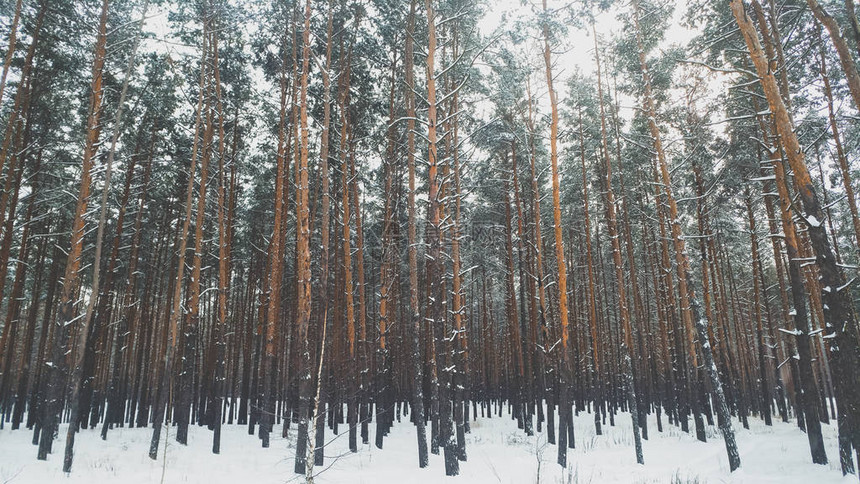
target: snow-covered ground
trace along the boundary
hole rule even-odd
[[[556,446],[546,444],[545,434],[527,437],[508,416],[478,419],[467,436],[468,461],[461,463],[459,478],[445,478],[442,456],[431,455],[429,468],[418,469],[415,430],[405,421],[395,425],[382,450],[363,444],[357,454],[348,453],[346,425],[339,437],[327,434],[326,465],[318,469],[317,483],[405,483],[413,484],[447,482],[474,483],[594,483],[816,483],[857,483],[857,477],[842,477],[838,463],[836,429],[826,424],[823,429],[830,465],[812,465],[806,437],[795,425],[776,422],[772,428],[753,418],[748,431],[735,424],[743,467],[730,475],[723,442],[715,428],[708,428],[709,443],[699,443],[694,437],[668,425],[658,434],[653,416],[649,422],[650,440],[644,442],[645,467],[635,464],[629,415],[618,415],[615,427],[605,426],[603,436],[595,436],[592,416],[584,413],[575,419],[576,448],[569,451],[567,470],[556,464]],[[174,443],[172,430],[164,459],[162,451],[157,462],[147,458],[151,429],[116,429],[109,433],[107,442],[101,440],[97,431],[87,430],[78,435],[73,473],[66,475],[61,472],[65,426],[60,429],[61,440],[55,443],[55,451],[46,462],[35,460],[36,447],[31,445],[31,431],[0,430],[0,484],[87,483],[202,483],[300,483],[305,479],[292,473],[295,438],[295,426],[287,439],[281,439],[279,427],[269,449],[262,449],[256,436],[248,436],[246,426],[224,426],[221,455],[211,454],[211,431],[196,426],[190,430],[188,447]]]

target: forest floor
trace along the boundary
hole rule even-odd
[[[342,424],[339,436],[327,435],[326,466],[316,468],[318,484],[344,483],[359,484],[464,482],[468,483],[568,483],[575,484],[630,483],[702,484],[707,483],[843,483],[857,483],[857,477],[840,475],[835,425],[822,426],[830,465],[812,465],[806,437],[793,423],[776,422],[769,428],[758,419],[751,419],[748,431],[735,422],[742,463],[741,469],[730,475],[723,442],[715,427],[707,427],[708,443],[702,443],[674,426],[664,426],[664,433],[657,432],[654,415],[649,420],[650,440],[643,442],[646,466],[635,464],[630,420],[627,414],[618,415],[615,428],[606,425],[602,436],[596,436],[592,415],[584,413],[575,418],[576,448],[569,451],[567,470],[556,464],[557,447],[546,443],[545,432],[528,438],[509,417],[478,418],[467,435],[468,462],[461,462],[459,478],[445,479],[443,457],[431,454],[429,468],[418,469],[414,428],[405,421],[395,425],[380,451],[372,445],[374,427],[371,423],[371,444],[360,445],[358,454],[348,453],[347,427]],[[204,427],[191,427],[187,447],[175,443],[172,428],[165,456],[163,446],[156,462],[147,457],[151,431],[147,428],[117,428],[109,433],[107,442],[100,439],[98,430],[84,430],[77,439],[74,469],[68,476],[62,473],[62,450],[67,426],[60,427],[60,439],[54,443],[54,452],[46,462],[35,460],[36,447],[31,445],[31,431],[0,430],[0,484],[87,483],[143,484],[148,483],[304,483],[304,477],[293,474],[295,426],[287,439],[281,439],[279,426],[269,449],[262,449],[257,438],[248,435],[246,426],[224,425],[220,455],[211,454],[212,433]]]

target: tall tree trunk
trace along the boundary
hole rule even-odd
[[[637,39],[637,47],[644,87],[643,97],[651,136],[657,156],[663,187],[669,207],[669,215],[679,281],[679,291],[681,298],[681,307],[688,333],[687,341],[692,361],[695,365],[695,350],[693,346],[693,323],[696,330],[704,359],[704,365],[709,376],[720,419],[720,427],[725,443],[731,471],[736,470],[740,465],[740,459],[727,405],[716,365],[713,360],[712,347],[708,340],[707,327],[709,322],[700,315],[699,305],[692,287],[692,275],[679,220],[676,201],[672,193],[669,171],[656,118],[656,109],[653,98],[650,76],[643,44],[641,28],[639,22],[640,10],[638,0],[633,1],[633,13]]]
[[[91,95],[86,128],[86,138],[81,170],[80,185],[72,225],[70,248],[64,276],[52,346],[51,369],[48,376],[48,390],[45,416],[39,445],[38,458],[44,461],[50,451],[54,434],[57,430],[63,405],[64,385],[67,376],[66,353],[71,327],[75,317],[77,294],[79,290],[86,214],[91,185],[92,171],[101,131],[100,117],[102,112],[103,88],[103,71],[106,54],[108,0],[102,0],[101,10],[92,69],[92,78],[90,87]],[[67,450],[64,462],[64,469],[70,470],[72,455]],[[70,372],[73,379],[80,374],[73,367]],[[88,328],[82,327],[77,334],[85,335]],[[72,394],[70,400],[74,406],[78,395]],[[77,425],[77,419],[73,418],[70,430]]]
[[[356,433],[357,415],[357,399],[359,371],[357,371],[355,314],[351,234],[351,212],[349,171],[350,129],[348,125],[349,121],[349,68],[347,59],[347,66],[343,76],[344,80],[341,96],[341,120],[342,124],[340,148],[341,166],[342,212],[342,233],[343,289],[345,304],[344,309],[345,313],[348,350],[344,368],[348,379],[347,400],[349,447],[351,452],[357,452],[357,437]]]
[[[157,397],[153,411],[153,433],[150,445],[149,456],[153,460],[157,459],[162,424],[169,405],[172,399],[172,386],[177,347],[180,340],[179,327],[182,314],[182,289],[185,271],[188,234],[190,227],[195,174],[200,150],[200,134],[203,117],[208,56],[208,35],[203,35],[201,51],[200,74],[194,134],[185,201],[185,208],[181,230],[177,233],[179,248],[177,254],[176,277],[172,282],[172,292],[165,335],[167,339],[166,346],[162,352],[163,363],[159,369],[160,377],[156,375],[156,381],[159,381]],[[203,22],[204,29],[208,29],[208,22]]]
[[[214,127],[212,93],[212,79],[208,80],[205,90],[205,128],[203,132],[200,174],[194,230],[194,248],[191,275],[186,294],[187,313],[183,315],[183,329],[184,347],[182,351],[182,364],[175,407],[177,428],[176,441],[183,445],[187,444],[188,426],[192,418],[192,407],[197,388],[195,383],[198,347],[200,338],[204,333],[201,323],[201,305],[200,300],[203,256],[204,228],[206,217],[206,204],[210,162],[213,155],[211,146],[214,138]],[[208,33],[213,59],[215,58],[211,24]]]
[[[391,69],[389,99],[389,118],[386,153],[383,161],[384,177],[384,193],[389,194],[383,202],[382,239],[382,258],[380,267],[379,302],[379,344],[377,352],[378,358],[378,371],[376,389],[376,422],[375,445],[381,450],[383,446],[383,438],[387,435],[392,416],[393,394],[391,369],[389,367],[389,351],[387,343],[389,328],[396,320],[396,290],[394,286],[396,282],[395,267],[396,260],[395,229],[395,201],[390,195],[394,193],[394,177],[396,158],[395,151],[396,139],[395,116],[395,95],[397,64],[397,53],[395,49]]]
[[[443,447],[446,475],[454,476],[459,474],[459,465],[456,442],[452,427],[452,403],[450,389],[451,369],[445,367],[446,362],[444,357],[446,344],[444,310],[442,303],[444,296],[441,281],[443,276],[442,253],[442,214],[437,137],[437,101],[435,60],[437,44],[434,0],[426,0],[425,5],[428,25],[427,74],[428,130],[428,218],[430,234],[428,234],[430,267],[428,277],[430,299],[429,304],[429,320],[433,327],[433,334],[436,341],[436,358],[443,361],[437,363],[437,368],[443,368],[442,372],[436,372],[434,385],[438,388],[439,408],[440,443]]]
[[[633,337],[627,298],[625,292],[624,269],[622,258],[620,236],[618,232],[616,213],[616,202],[612,184],[612,166],[609,151],[606,122],[605,108],[603,102],[603,92],[599,49],[596,30],[592,24],[594,34],[595,48],[595,55],[598,83],[598,103],[600,108],[601,126],[601,142],[604,165],[604,173],[605,207],[608,229],[608,233],[612,246],[612,257],[615,270],[616,284],[616,289],[618,293],[619,313],[622,332],[621,345],[621,366],[628,403],[628,409],[631,415],[637,464],[644,464],[636,392],[634,387],[635,377],[632,354],[633,350]]]
[[[3,338],[0,342],[0,429],[3,426],[13,405],[11,401],[14,397],[14,406],[17,410],[20,401],[25,400],[20,384],[15,385],[12,376],[12,361],[15,354],[15,349],[21,324],[21,304],[27,272],[29,255],[32,247],[31,236],[32,228],[34,224],[33,217],[39,189],[38,179],[41,162],[41,150],[36,162],[34,180],[20,238],[17,260],[15,264],[15,275],[11,293],[8,300],[4,325]],[[23,367],[29,362],[29,356],[32,343],[33,325],[28,324],[24,337],[25,341],[19,356],[21,363],[20,367],[15,370],[16,378],[21,381],[26,373]],[[20,417],[13,417],[13,430],[18,428]],[[19,389],[13,394],[11,390],[12,386]]]
[[[759,277],[761,273],[761,261],[759,253],[757,228],[753,208],[752,199],[747,187],[745,191],[745,201],[749,223],[751,246],[753,289],[753,309],[756,326],[756,337],[758,349],[759,376],[761,387],[761,412],[764,417],[766,425],[772,425],[772,420],[770,410],[772,399],[768,383],[766,362],[767,354],[765,349],[764,334],[761,299],[762,301],[761,289],[764,283]]]
[[[746,13],[741,0],[732,0],[731,5],[734,16],[743,36],[773,116],[776,130],[794,176],[794,182],[805,213],[801,215],[804,220],[819,270],[824,314],[825,336],[831,343],[832,366],[836,382],[837,398],[846,403],[846,433],[855,448],[860,448],[860,409],[853,402],[860,400],[860,348],[856,321],[842,270],[838,265],[823,224],[825,215],[821,206],[805,161],[805,157],[794,130],[794,126],[762,48],[755,28]]]
[[[307,99],[310,49],[310,35],[311,1],[306,0],[303,39],[301,83],[300,92],[300,120],[301,134],[299,152],[299,163],[296,169],[296,251],[297,266],[296,270],[297,292],[295,341],[299,344],[299,424],[295,463],[295,473],[305,474],[310,399],[311,395],[310,355],[308,337],[308,328],[311,312],[311,277],[310,270],[308,193],[309,189],[308,156],[309,156],[308,105]]]
[[[561,349],[560,363],[561,369],[559,395],[559,423],[558,464],[564,468],[567,468],[567,427],[572,416],[568,396],[568,387],[570,383],[569,338],[568,320],[567,269],[565,261],[564,241],[562,235],[562,227],[560,197],[560,186],[558,162],[558,130],[559,118],[557,97],[553,86],[552,63],[549,39],[550,35],[548,25],[544,24],[542,28],[543,32],[546,80],[550,99],[551,111],[550,138],[550,154],[552,174],[552,186],[555,253],[558,271],[559,313]],[[543,0],[543,11],[547,13],[547,1]]]
[[[414,69],[414,38],[416,18],[416,0],[410,0],[410,9],[407,32],[405,40],[405,65],[407,124],[407,156],[409,189],[408,200],[408,254],[410,286],[410,314],[412,333],[413,369],[413,422],[416,426],[419,467],[424,468],[429,464],[422,383],[423,379],[423,363],[420,340],[421,330],[421,317],[418,299],[419,288],[418,284],[416,199],[415,134],[415,121],[416,111]]]
[[[512,202],[510,196],[512,175],[504,174],[504,197],[502,201],[504,205],[505,221],[505,307],[507,328],[510,334],[510,341],[512,356],[514,387],[511,400],[519,428],[523,428],[525,373],[523,361],[523,350],[520,329],[520,324],[517,311],[513,249],[512,210]],[[513,173],[511,165],[506,162],[503,166],[504,171]],[[517,156],[514,151],[512,157]],[[507,154],[503,157],[507,159]]]
[[[114,120],[114,131],[105,164],[105,179],[103,184],[92,274],[92,294],[88,301],[81,325],[79,336],[77,359],[71,373],[70,414],[70,424],[67,432],[64,465],[64,472],[71,472],[75,435],[78,430],[80,411],[85,413],[90,409],[81,405],[85,401],[80,395],[81,387],[86,385],[85,379],[89,377],[86,359],[95,357],[95,340],[90,339],[99,332],[99,320],[90,328],[96,301],[100,297],[110,298],[109,294],[99,294],[100,282],[101,253],[103,245],[108,197],[110,189],[114,155],[116,151],[116,145],[122,129],[122,117],[124,110],[124,104],[130,78],[135,65],[135,59],[139,42],[139,36],[135,36],[135,43],[129,58]],[[142,28],[149,2],[145,2],[137,28]],[[103,8],[106,16],[107,8],[106,4]],[[94,383],[89,381],[90,387]],[[80,419],[83,424],[85,419]]]
[[[595,294],[595,282],[591,231],[591,222],[587,171],[583,121],[581,109],[579,109],[579,140],[582,180],[584,227],[584,233],[586,253],[586,270],[587,274],[586,301],[591,343],[591,373],[594,410],[595,435],[602,435],[600,411],[603,399],[602,391],[603,382],[600,376],[600,356],[597,317]]]
[[[217,154],[219,163],[218,170],[217,202],[218,246],[217,313],[212,333],[215,347],[214,364],[214,383],[210,392],[214,395],[211,412],[211,425],[214,426],[212,453],[220,454],[222,412],[225,390],[226,343],[225,338],[228,322],[228,302],[231,277],[229,268],[231,251],[227,215],[227,176],[225,166],[225,133],[218,46],[218,29],[221,25],[217,22],[213,39],[213,64],[218,132],[218,141]],[[238,131],[238,125],[233,127]]]
[[[536,164],[535,131],[533,119],[533,104],[531,95],[530,80],[527,78],[528,110],[527,123],[529,134],[530,168],[531,181],[534,243],[535,271],[535,283],[537,287],[538,299],[538,320],[535,324],[540,324],[540,334],[541,348],[546,348],[548,337],[548,333],[546,321],[546,314],[547,306],[544,281],[543,252],[543,243],[541,222],[540,191],[538,184],[538,176]],[[545,353],[542,349],[538,354],[538,364],[540,368],[539,381],[542,398],[550,395],[546,378],[547,362]],[[554,431],[554,413],[550,399],[545,402],[539,402],[542,407],[546,402],[547,410],[547,439],[550,444],[555,444]]]
[[[359,392],[356,396],[358,405],[358,416],[361,427],[360,435],[364,444],[369,443],[369,431],[367,410],[369,403],[369,377],[372,369],[370,368],[368,354],[367,317],[367,303],[365,277],[364,244],[362,218],[358,180],[355,157],[355,143],[353,143],[350,150],[349,163],[349,170],[352,188],[350,189],[351,201],[355,218],[356,244],[356,266],[358,290],[358,365],[359,377],[357,381],[359,385]]]
[[[281,297],[282,269],[284,261],[284,239],[285,213],[287,209],[286,196],[288,177],[289,151],[288,146],[291,136],[287,131],[287,67],[286,34],[282,46],[282,63],[280,73],[280,100],[277,157],[273,216],[273,230],[269,245],[268,258],[268,276],[266,284],[266,306],[262,309],[265,315],[263,355],[261,360],[260,369],[262,405],[259,432],[262,447],[268,447],[274,421],[276,393],[277,365],[276,355],[278,350],[277,339],[281,309]]]

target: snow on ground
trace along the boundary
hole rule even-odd
[[[857,477],[843,477],[839,471],[836,430],[831,424],[823,428],[830,465],[812,465],[806,437],[793,423],[776,422],[768,428],[758,419],[750,419],[751,430],[745,430],[735,421],[742,462],[742,469],[730,475],[722,439],[715,428],[708,427],[708,443],[703,443],[674,427],[664,426],[664,433],[657,433],[655,417],[649,418],[650,441],[644,441],[645,467],[635,464],[630,418],[625,414],[618,415],[615,427],[605,426],[603,436],[595,435],[592,415],[583,413],[575,419],[576,449],[569,450],[567,470],[556,465],[557,446],[546,444],[545,433],[528,438],[508,416],[478,419],[467,436],[468,461],[461,463],[461,476],[452,479],[444,477],[444,464],[441,455],[431,455],[429,468],[418,469],[415,430],[406,420],[396,425],[380,450],[371,445],[361,445],[358,454],[349,454],[346,427],[342,424],[340,436],[327,435],[326,465],[318,469],[317,484],[404,483],[415,484],[449,482],[470,483],[570,483],[574,484],[623,483],[764,483],[796,484],[857,483]],[[211,454],[211,432],[198,426],[190,429],[188,447],[174,443],[172,428],[165,458],[162,446],[158,462],[147,457],[151,429],[117,429],[110,432],[106,442],[100,439],[98,430],[85,430],[77,437],[75,464],[71,475],[62,474],[62,450],[67,427],[60,428],[61,439],[54,443],[54,452],[46,462],[35,460],[36,447],[31,445],[31,431],[0,430],[0,484],[87,483],[121,483],[125,484],[172,483],[214,484],[304,482],[303,476],[293,474],[295,426],[287,439],[281,439],[279,426],[269,449],[262,449],[256,437],[248,435],[246,426],[224,425],[221,455]],[[371,423],[371,443],[374,427]]]

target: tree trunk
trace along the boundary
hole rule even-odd
[[[308,161],[309,142],[308,135],[308,104],[307,100],[310,48],[310,35],[311,1],[306,0],[303,38],[300,107],[301,138],[299,163],[296,169],[296,251],[297,265],[296,270],[297,292],[295,341],[299,344],[299,424],[295,463],[295,473],[305,474],[310,399],[311,397],[310,352],[308,338],[308,326],[311,313],[311,284],[309,243],[310,239],[308,199],[309,184]]]
[[[726,447],[731,471],[736,470],[740,465],[740,459],[727,405],[707,335],[708,320],[699,316],[699,307],[691,284],[692,275],[679,220],[676,201],[672,193],[669,171],[656,118],[656,109],[654,104],[650,76],[644,50],[641,29],[639,25],[639,7],[638,0],[634,0],[634,20],[637,38],[637,45],[644,86],[644,101],[650,132],[656,153],[662,182],[669,208],[669,215],[679,281],[679,291],[681,298],[681,307],[688,333],[687,340],[692,363],[696,365],[695,350],[693,343],[692,325],[694,321],[704,359],[704,365],[710,378],[713,393],[721,419],[720,425]]]
[[[598,84],[598,102],[600,109],[602,150],[604,165],[604,171],[605,207],[608,229],[608,233],[612,246],[612,257],[615,270],[616,284],[616,289],[618,293],[619,315],[622,332],[621,343],[621,370],[623,374],[624,385],[627,396],[628,410],[631,415],[637,464],[644,465],[639,419],[638,404],[634,383],[636,378],[633,363],[633,333],[625,290],[624,271],[619,235],[617,225],[615,196],[612,186],[612,165],[610,157],[607,134],[605,108],[603,102],[603,93],[599,49],[596,30],[592,24],[595,44],[595,55]]]
[[[58,308],[58,312],[52,347],[51,370],[48,376],[48,389],[45,418],[42,429],[38,455],[39,460],[45,460],[50,451],[54,434],[57,430],[63,405],[64,385],[66,378],[66,353],[71,327],[75,317],[77,295],[79,288],[86,214],[91,185],[92,170],[100,136],[100,120],[103,99],[102,78],[106,52],[108,0],[103,0],[101,10],[92,71],[91,94],[86,130],[86,139],[81,172],[81,180],[72,224],[71,241]],[[68,444],[64,462],[64,469],[69,472],[72,458],[71,448]],[[76,412],[73,407],[70,431],[77,425]],[[72,394],[69,399],[73,406],[76,404],[77,394]],[[82,327],[78,334],[85,335],[88,328]],[[71,368],[72,379],[80,373]]]
[[[763,52],[755,29],[739,0],[732,0],[731,8],[742,33],[774,118],[774,123],[789,164],[793,172],[795,185],[805,213],[802,217],[808,228],[807,232],[816,257],[816,262],[820,272],[820,280],[824,310],[825,338],[831,340],[831,355],[837,391],[845,402],[855,402],[860,398],[860,347],[855,317],[842,270],[838,265],[824,227],[824,214],[804,159],[804,154],[794,131],[793,123],[778,89],[775,78],[768,68],[768,62]],[[860,407],[847,403],[846,431],[855,449],[860,447]]]
[[[160,389],[153,411],[153,433],[150,445],[149,456],[152,460],[156,460],[158,451],[161,429],[165,416],[166,410],[172,399],[173,366],[179,341],[179,325],[182,312],[182,289],[184,278],[188,234],[190,225],[194,187],[194,180],[200,148],[200,132],[202,124],[207,70],[206,65],[208,61],[208,35],[204,35],[202,41],[198,95],[192,151],[185,201],[185,211],[181,230],[177,234],[179,246],[176,278],[172,281],[173,285],[165,338],[168,338],[166,346],[162,352],[163,364],[160,370],[160,377],[155,377],[160,382],[157,388]],[[208,22],[203,22],[204,29],[208,27]]]
[[[553,212],[555,243],[555,252],[558,271],[559,311],[561,350],[561,364],[559,409],[560,425],[558,451],[558,465],[567,468],[567,432],[568,420],[572,417],[568,395],[568,387],[570,383],[570,367],[568,343],[569,338],[568,319],[567,271],[565,260],[560,201],[560,187],[558,163],[558,129],[559,119],[557,97],[553,87],[552,64],[549,40],[550,36],[548,24],[543,24],[545,72],[551,108],[550,143],[550,154],[552,173]],[[543,12],[547,11],[546,0],[543,0]]]

